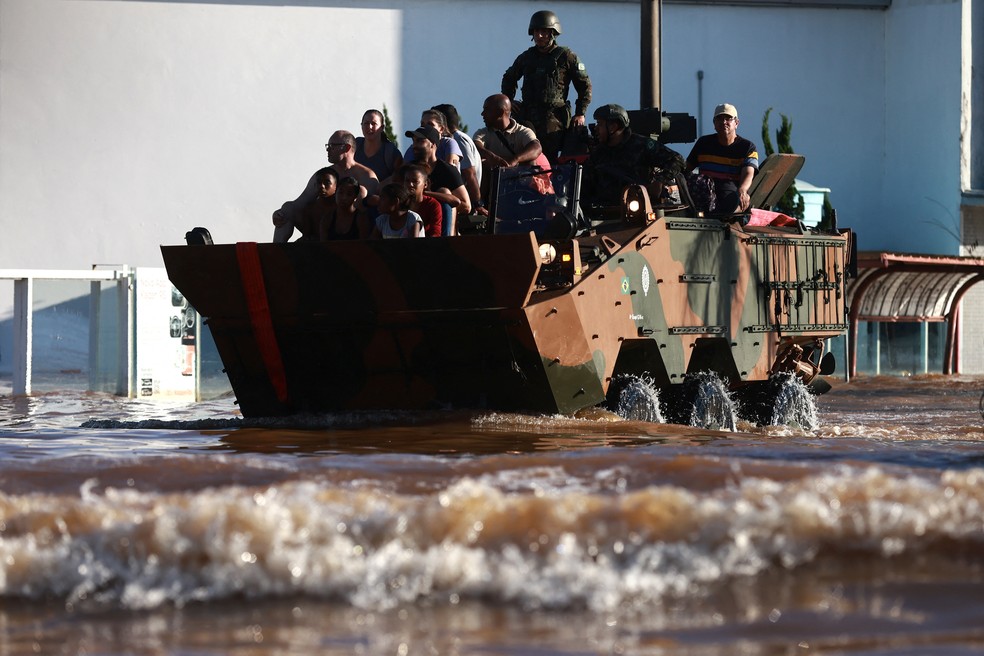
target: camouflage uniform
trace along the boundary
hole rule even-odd
[[[593,150],[586,164],[585,195],[590,201],[600,204],[616,204],[620,202],[622,190],[626,185],[633,184],[651,185],[655,184],[670,185],[675,183],[677,175],[683,171],[685,163],[681,155],[652,138],[633,133],[626,127],[625,139],[616,146],[600,145]],[[654,203],[661,200],[654,198]]]
[[[541,52],[537,47],[532,47],[520,54],[502,77],[501,91],[511,99],[515,99],[519,80],[523,78],[520,120],[531,124],[548,158],[553,160],[562,145],[565,132],[570,124],[572,115],[568,88],[573,84],[578,94],[573,115],[584,115],[591,101],[591,83],[585,67],[576,54],[569,49],[555,43],[548,52]]]

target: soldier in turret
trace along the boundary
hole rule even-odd
[[[556,15],[550,11],[537,11],[531,18],[528,31],[535,45],[522,53],[506,71],[502,79],[501,91],[515,102],[519,79],[523,78],[522,91],[522,120],[530,122],[549,160],[554,162],[563,144],[564,137],[569,126],[585,126],[585,114],[591,100],[591,83],[584,65],[573,51],[556,43],[556,37],[561,34],[561,25]],[[571,104],[568,98],[571,84],[575,87],[578,95],[572,114]]]
[[[616,104],[609,104],[598,108],[592,116],[595,120],[594,135],[597,141],[585,165],[584,195],[590,201],[599,204],[608,205],[620,203],[622,190],[629,184],[638,184],[646,186],[654,202],[676,202],[680,199],[667,194],[686,164],[680,154],[660,143],[651,137],[633,133],[629,127],[630,121],[626,109]]]

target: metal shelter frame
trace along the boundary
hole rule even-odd
[[[95,264],[91,270],[0,269],[0,280],[10,280],[14,281],[13,344],[14,359],[13,367],[12,391],[14,395],[30,395],[32,391],[32,371],[34,319],[34,283],[38,280],[73,280],[90,282],[90,318],[99,317],[100,285],[104,282],[115,282],[117,287],[118,305],[116,321],[118,334],[116,349],[118,365],[116,395],[131,396],[135,387],[134,344],[133,332],[134,324],[134,270],[127,265],[113,265],[107,269],[99,269]],[[98,357],[99,345],[97,333],[91,330],[89,347],[90,369],[94,370]]]
[[[860,321],[883,322],[921,322],[944,321],[948,322],[942,374],[960,373],[960,305],[965,294],[976,284],[984,280],[984,259],[971,257],[947,256],[878,252],[859,252],[858,257],[858,277],[850,281],[847,290],[849,308],[848,367],[850,377],[856,376],[858,327]]]

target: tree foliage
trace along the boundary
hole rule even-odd
[[[396,136],[391,119],[388,113],[388,110],[385,104],[382,105],[383,123],[383,127],[384,133],[387,139],[388,140],[399,148],[399,143]]]
[[[802,197],[798,192],[794,181],[773,209],[792,217],[802,219],[804,215],[805,204]],[[781,114],[781,124],[776,133],[776,141],[779,153],[794,153],[791,143],[792,122],[786,114]],[[772,110],[771,106],[765,113],[762,126],[762,140],[766,157],[776,152],[771,141],[769,119]]]

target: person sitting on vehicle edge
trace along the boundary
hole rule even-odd
[[[437,158],[436,153],[440,138],[439,132],[432,125],[426,125],[405,133],[407,137],[413,139],[413,146],[415,161],[427,170],[430,187],[428,194],[438,200],[442,205],[442,235],[447,236],[456,234],[455,227],[456,214],[465,215],[471,211],[469,196],[459,171],[445,161]]]
[[[415,212],[410,209],[412,198],[410,192],[403,185],[396,183],[389,183],[382,188],[380,192],[379,210],[380,214],[376,217],[371,236],[372,239],[409,238],[424,237],[424,232],[421,217]]]
[[[411,194],[411,209],[421,216],[423,222],[425,237],[438,237],[442,236],[443,213],[441,203],[429,194],[429,183],[427,170],[419,164],[415,163],[405,166],[394,174],[393,181],[403,184]]]
[[[758,167],[758,153],[754,143],[737,135],[738,115],[736,106],[724,102],[715,108],[713,120],[716,134],[702,136],[695,143],[686,161],[686,170],[699,169],[699,173],[713,180],[715,193],[713,213],[718,214],[731,214],[748,211],[750,204],[749,189]]]
[[[594,132],[597,143],[591,151],[585,166],[584,196],[593,203],[604,205],[614,205],[621,202],[622,190],[629,184],[640,184],[646,186],[652,202],[679,202],[679,197],[674,198],[669,192],[669,188],[674,185],[685,164],[682,156],[651,137],[633,133],[630,128],[630,122],[627,111],[618,104],[608,104],[596,109],[593,116],[596,122]]]
[[[573,51],[556,43],[556,37],[561,34],[561,25],[556,15],[550,11],[538,11],[531,16],[528,31],[535,45],[520,54],[503,75],[500,91],[511,99],[515,100],[519,79],[523,78],[522,91],[522,119],[530,122],[542,145],[547,158],[553,163],[561,149],[566,131],[571,125],[584,127],[586,112],[591,100],[591,82],[584,65]],[[573,113],[568,98],[571,84],[578,94]]]
[[[482,199],[488,196],[488,181],[491,176],[491,170],[498,167],[512,167],[524,164],[532,165],[542,153],[542,146],[533,130],[518,123],[511,115],[511,101],[505,94],[495,94],[488,97],[483,104],[482,117],[486,127],[476,131],[473,139],[484,165],[483,180],[487,181],[482,191]],[[487,210],[481,206],[475,212],[487,216]]]
[[[299,212],[294,226],[302,233],[298,241],[317,241],[321,239],[321,225],[336,210],[336,195],[338,184],[338,176],[337,171],[330,167],[326,167],[319,170],[316,174],[318,181],[318,195],[315,200],[310,203]]]
[[[370,168],[356,162],[354,157],[355,147],[355,137],[348,131],[340,130],[333,133],[325,145],[328,159],[340,178],[350,176],[356,178],[362,188],[361,196],[369,209],[371,217],[375,215],[375,205],[378,200],[379,180]],[[299,213],[316,199],[319,193],[318,171],[310,178],[301,194],[293,201],[288,201],[273,213],[272,219],[275,226],[274,243],[287,242],[293,233],[294,227],[299,217]]]
[[[345,176],[339,180],[335,197],[334,207],[324,215],[320,224],[320,241],[329,241],[364,239],[369,236],[371,229],[371,221],[360,200],[361,186],[355,178],[350,176]]]

